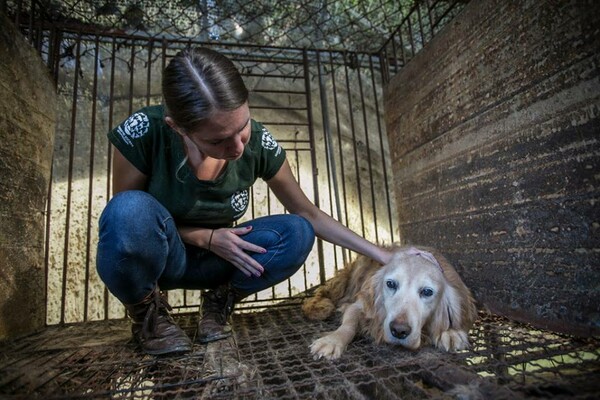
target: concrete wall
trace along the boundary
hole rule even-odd
[[[408,243],[420,243],[438,247],[453,260],[480,302],[493,311],[546,328],[586,335],[600,332],[600,181],[600,1],[529,1],[475,0],[391,81],[385,92],[386,123],[391,145],[402,239]]]
[[[44,326],[45,320],[44,222],[53,146],[55,122],[55,106],[54,87],[49,76],[38,55],[25,41],[6,17],[0,13],[0,116],[0,219],[2,223],[0,227],[0,340],[24,334]]]

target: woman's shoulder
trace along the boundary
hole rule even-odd
[[[252,119],[251,124],[251,137],[250,144],[254,151],[261,152],[265,154],[269,154],[272,153],[275,157],[280,155],[282,153],[282,149],[278,142],[271,134],[267,128],[262,125],[263,124]]]
[[[261,123],[253,119],[251,119],[251,130],[253,134],[256,132],[261,132],[264,127]]]
[[[157,135],[161,135],[161,133],[167,125],[164,120],[164,108],[160,105],[143,107],[133,113],[112,131],[112,135],[116,137],[120,137],[125,144],[132,146],[137,141],[146,141],[151,137]]]
[[[262,142],[267,138],[273,139],[271,138],[273,138],[271,134],[265,126],[261,123],[252,119],[251,122],[251,129],[252,139],[260,143]]]
[[[147,106],[140,109],[137,112],[145,115],[148,119],[151,125],[163,126],[167,124],[164,119],[164,107],[161,105],[154,105],[150,106]]]

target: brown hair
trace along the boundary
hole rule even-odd
[[[162,87],[166,115],[170,116],[179,127],[189,132],[194,131],[203,120],[210,117],[214,111],[232,111],[243,105],[248,99],[248,91],[237,69],[230,59],[215,51],[205,48],[195,48],[179,52],[169,63],[163,74]]]

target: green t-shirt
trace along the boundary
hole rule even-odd
[[[164,108],[160,106],[149,106],[138,111],[108,133],[109,140],[132,164],[149,178],[147,191],[157,199],[171,214],[177,223],[212,228],[230,226],[246,212],[249,200],[249,188],[259,177],[265,180],[272,178],[278,171],[285,160],[285,152],[261,123],[251,120],[251,136],[242,156],[234,161],[228,161],[222,174],[215,181],[204,181],[197,178],[187,163],[181,164],[185,157],[183,141],[164,121]]]

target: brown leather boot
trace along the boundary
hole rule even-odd
[[[198,324],[197,342],[206,343],[226,338],[231,336],[232,330],[229,320],[233,310],[236,299],[234,292],[227,286],[222,286],[216,289],[203,292],[202,295],[201,318]]]
[[[172,309],[157,286],[142,302],[131,305],[125,305],[129,315],[132,319],[132,332],[134,337],[141,347],[144,352],[153,355],[162,355],[172,353],[183,353],[191,351],[192,347],[191,341],[187,336],[175,323],[172,317],[169,313]]]

